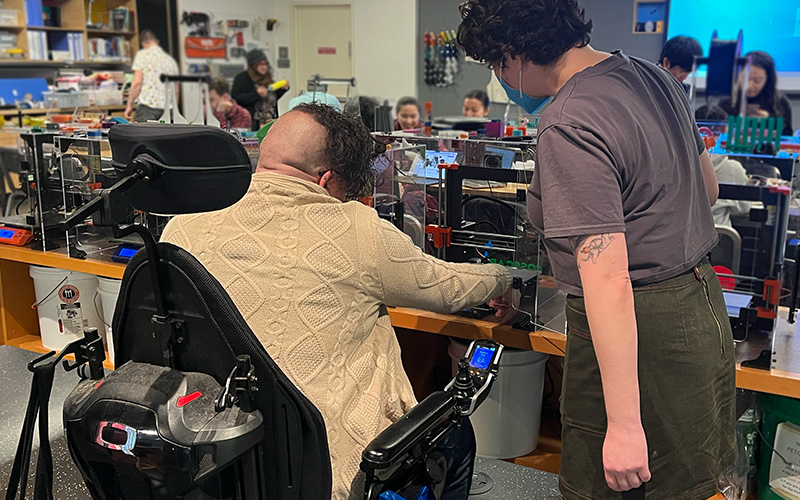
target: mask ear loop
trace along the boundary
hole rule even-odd
[[[520,67],[519,78],[519,88],[520,98],[524,98],[524,95],[522,89],[522,82],[523,80],[522,75],[523,77],[522,70],[522,66]]]

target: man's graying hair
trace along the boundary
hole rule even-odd
[[[384,145],[373,139],[363,122],[359,118],[346,115],[327,105],[315,103],[297,105],[292,111],[297,111],[305,113],[311,116],[327,130],[326,139],[323,153],[325,162],[336,175],[342,179],[346,187],[346,195],[348,199],[354,199],[374,194],[375,172],[373,168],[373,162],[386,149]]]

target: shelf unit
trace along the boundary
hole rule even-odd
[[[60,65],[73,63],[77,66],[94,63],[106,67],[110,65],[129,65],[138,49],[138,23],[136,15],[136,0],[42,0],[43,7],[59,7],[60,26],[29,26],[26,17],[26,0],[3,0],[3,9],[17,10],[19,25],[12,26],[0,26],[0,30],[12,32],[17,35],[17,48],[23,50],[23,57],[14,59],[0,58],[0,66],[24,63],[41,64],[56,63]],[[28,44],[28,31],[51,33],[79,33],[83,35],[83,48],[84,60],[69,61],[31,60]],[[130,45],[130,60],[89,60],[89,38],[121,37]],[[117,8],[126,8],[131,13],[133,30],[111,30],[111,11]],[[88,18],[91,11],[91,19]]]

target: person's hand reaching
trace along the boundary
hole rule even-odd
[[[496,309],[495,315],[501,323],[510,323],[517,314],[520,301],[520,291],[510,288],[500,297],[494,299],[489,302],[490,307]]]
[[[258,86],[256,90],[259,96],[263,98],[265,98],[266,97],[268,93],[268,89],[266,87],[262,86]]]

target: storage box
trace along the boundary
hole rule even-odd
[[[0,31],[0,44],[5,46],[9,46],[16,47],[17,42],[17,38],[18,38],[16,34],[5,31]]]
[[[109,89],[101,90],[88,93],[92,104],[99,106],[123,105],[123,96],[121,90]]]
[[[9,9],[0,9],[0,25],[5,26],[17,26],[19,23],[18,11]]]
[[[89,94],[84,92],[43,92],[43,100],[46,108],[64,108],[87,107],[90,105]]]

